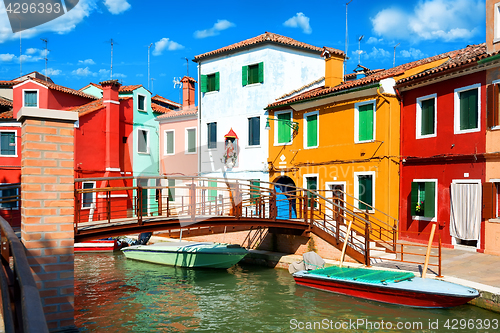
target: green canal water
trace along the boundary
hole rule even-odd
[[[386,305],[297,286],[288,271],[247,265],[237,266],[227,270],[191,270],[127,260],[121,253],[113,254],[77,254],[75,260],[75,311],[76,325],[83,332],[391,332],[500,332],[500,314],[467,305],[451,309],[428,310]]]

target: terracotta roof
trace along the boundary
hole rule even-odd
[[[449,55],[455,51],[446,53],[404,64],[385,70],[375,70],[367,72],[365,77],[350,81],[346,81],[335,87],[321,87],[310,90],[288,99],[282,100],[269,104],[265,109],[270,109],[305,101],[311,99],[318,98],[332,94],[377,83],[382,80],[388,78],[403,74],[408,70],[435,61],[449,57]]]
[[[119,88],[119,92],[131,92],[136,89],[142,87],[142,85],[140,84],[138,85],[134,85],[122,86]]]
[[[52,90],[54,90],[70,94],[77,96],[94,100],[98,98],[97,97],[84,93],[80,91],[69,88],[52,83],[42,80],[35,78],[30,77],[27,79],[32,80],[45,86]]]
[[[0,80],[0,86],[10,86],[10,87],[14,86],[14,85],[19,83],[19,82],[7,80]]]
[[[157,101],[169,104],[173,106],[180,107],[181,107],[181,104],[174,102],[159,95],[154,95],[156,96],[152,96],[151,99],[153,101]]]
[[[13,102],[10,100],[0,96],[0,106],[11,107],[13,107]]]
[[[151,103],[151,107],[153,111],[153,112],[165,114],[166,113],[172,111],[172,110],[155,103]]]
[[[78,112],[80,117],[87,114],[101,109],[105,107],[103,103],[103,99],[102,98],[100,99],[77,107],[73,107],[67,110],[69,111]]]
[[[194,106],[189,108],[178,110],[170,110],[166,113],[156,118],[159,119],[167,119],[179,117],[188,116],[196,116],[198,112],[198,106]]]
[[[486,47],[484,42],[483,44],[470,45],[463,49],[452,51],[446,54],[451,58],[439,66],[427,70],[409,77],[397,81],[397,85],[405,84],[421,78],[426,78],[435,75],[442,75],[442,72],[453,71],[466,66],[474,65],[479,60],[498,54],[498,52],[490,55],[486,53]]]
[[[284,98],[289,97],[299,92],[309,88],[325,80],[325,78],[324,76],[312,82],[301,87],[283,95],[277,98],[276,100],[279,100]]]
[[[0,119],[13,119],[14,115],[13,117],[13,111],[11,110],[7,111],[5,111],[0,113]]]
[[[304,43],[285,36],[280,35],[269,32],[264,32],[266,33],[260,35],[234,44],[212,51],[195,56],[194,61],[196,62],[204,58],[205,58],[232,52],[236,50],[253,47],[259,44],[265,43],[269,43],[281,45],[316,52],[321,55],[325,49]],[[343,56],[344,52],[332,48],[328,48],[329,52],[333,52],[334,49],[336,53]]]

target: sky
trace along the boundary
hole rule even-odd
[[[377,1],[353,0],[346,6],[347,0],[337,1],[255,0],[251,2],[221,0],[214,2],[198,1],[80,0],[76,7],[54,20],[37,27],[17,33],[12,32],[4,3],[0,0],[0,80],[9,80],[34,71],[45,74],[45,44],[42,39],[48,40],[47,73],[56,84],[79,90],[90,82],[97,83],[111,78],[111,39],[113,43],[113,79],[118,79],[123,85],[141,84],[152,92],[177,102],[181,100],[179,86],[174,87],[174,80],[188,74],[197,79],[197,64],[193,62],[194,56],[257,36],[267,31],[279,34],[319,47],[327,46],[346,51],[346,7],[348,35],[346,73],[350,73],[359,64],[374,69],[393,67],[395,49],[396,65],[485,42],[485,0],[407,0],[403,1],[383,0]],[[150,79],[148,84],[148,52],[150,59]]]

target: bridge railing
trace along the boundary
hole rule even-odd
[[[76,185],[75,194],[75,232],[78,232],[78,226],[92,222],[97,224],[96,215],[102,223],[128,219],[137,219],[137,223],[142,224],[145,218],[166,217],[186,217],[199,220],[203,216],[229,216],[238,218],[255,218],[263,220],[292,220],[307,226],[309,231],[318,230],[334,240],[337,247],[347,242],[348,246],[365,259],[362,261],[369,261],[370,242],[374,242],[394,253],[397,234],[397,220],[393,219],[388,223],[377,217],[375,208],[367,205],[371,210],[363,211],[339,197],[327,198],[319,191],[297,188],[285,193],[277,193],[275,189],[278,184],[254,180],[228,179],[218,179],[203,177],[170,177],[130,178],[101,178],[95,181],[108,186],[97,188],[82,188]],[[113,181],[123,184],[125,179],[135,182],[135,186],[121,186],[113,187]],[[75,184],[92,181],[91,179],[78,179]],[[84,205],[88,212],[83,211]]]
[[[4,218],[0,217],[1,241],[1,251],[2,269],[0,273],[0,283],[2,303],[2,310],[5,332],[43,333],[49,332],[38,289],[34,279],[26,256],[24,247],[9,224]]]

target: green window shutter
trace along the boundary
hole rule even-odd
[[[306,188],[310,190],[316,190],[318,189],[317,184],[317,178],[315,177],[306,177]],[[316,195],[310,192],[307,192],[308,199],[309,198],[316,198]],[[310,200],[308,203],[308,206],[311,206]],[[314,207],[316,207],[316,202],[314,202]]]
[[[196,130],[194,129],[189,129],[187,130],[188,138],[188,153],[192,153],[196,152]]]
[[[242,85],[245,86],[248,84],[248,66],[242,66]]]
[[[217,197],[217,189],[209,189],[208,192],[208,201],[216,201]],[[213,188],[217,188],[217,182],[215,181],[209,181],[208,184],[209,187]]]
[[[175,201],[175,179],[168,179],[168,201]]]
[[[359,126],[358,131],[359,129],[358,136],[358,141],[364,141],[373,140],[373,121],[374,115],[373,108],[373,104],[366,104],[368,105],[363,105],[358,108],[358,116]]]
[[[291,129],[288,123],[291,119],[291,113],[283,113],[277,115],[278,122],[277,126],[278,130],[278,143],[286,143],[290,142],[291,136]]]
[[[421,118],[421,135],[425,135],[434,134],[434,121],[435,123],[434,116],[435,112],[434,107],[435,106],[434,99],[428,99],[430,100],[425,100],[421,102],[421,107],[422,111]]]
[[[215,75],[215,91],[219,91],[220,87],[220,76],[219,72],[216,72]]]
[[[24,106],[29,107],[37,107],[37,92],[35,91],[25,91],[24,94]]]
[[[174,132],[167,132],[166,138],[167,150],[167,154],[173,154],[174,152]]]
[[[201,91],[202,92],[204,93],[207,92],[207,75],[201,75],[200,85]]]
[[[424,216],[427,217],[431,217],[431,218],[435,217],[435,191],[436,183],[432,182],[426,182],[425,185],[425,189],[424,210]]]
[[[262,62],[261,61],[258,65],[258,81],[259,83],[263,83],[264,81],[264,63]]]
[[[478,127],[478,89],[471,89],[473,90],[464,91],[459,94],[460,102],[460,130],[474,129]]]
[[[0,155],[15,155],[16,151],[16,142],[15,137],[16,133],[10,132],[2,132],[0,138]]]
[[[258,180],[250,180],[250,186],[251,184],[250,193],[251,201],[255,203],[255,199],[259,197],[260,189],[260,181]]]
[[[307,147],[314,147],[318,145],[318,116],[316,115],[311,115],[306,117],[307,127]]]
[[[416,206],[418,202],[418,195],[419,183],[417,182],[412,182],[411,185],[411,215],[414,216],[416,215]]]
[[[368,205],[372,206],[373,205],[372,198],[372,190],[373,192],[372,183],[372,176],[368,175],[361,175],[363,176],[358,176],[358,186],[359,200],[363,202],[359,202],[359,209],[363,210],[370,209],[371,209]]]

